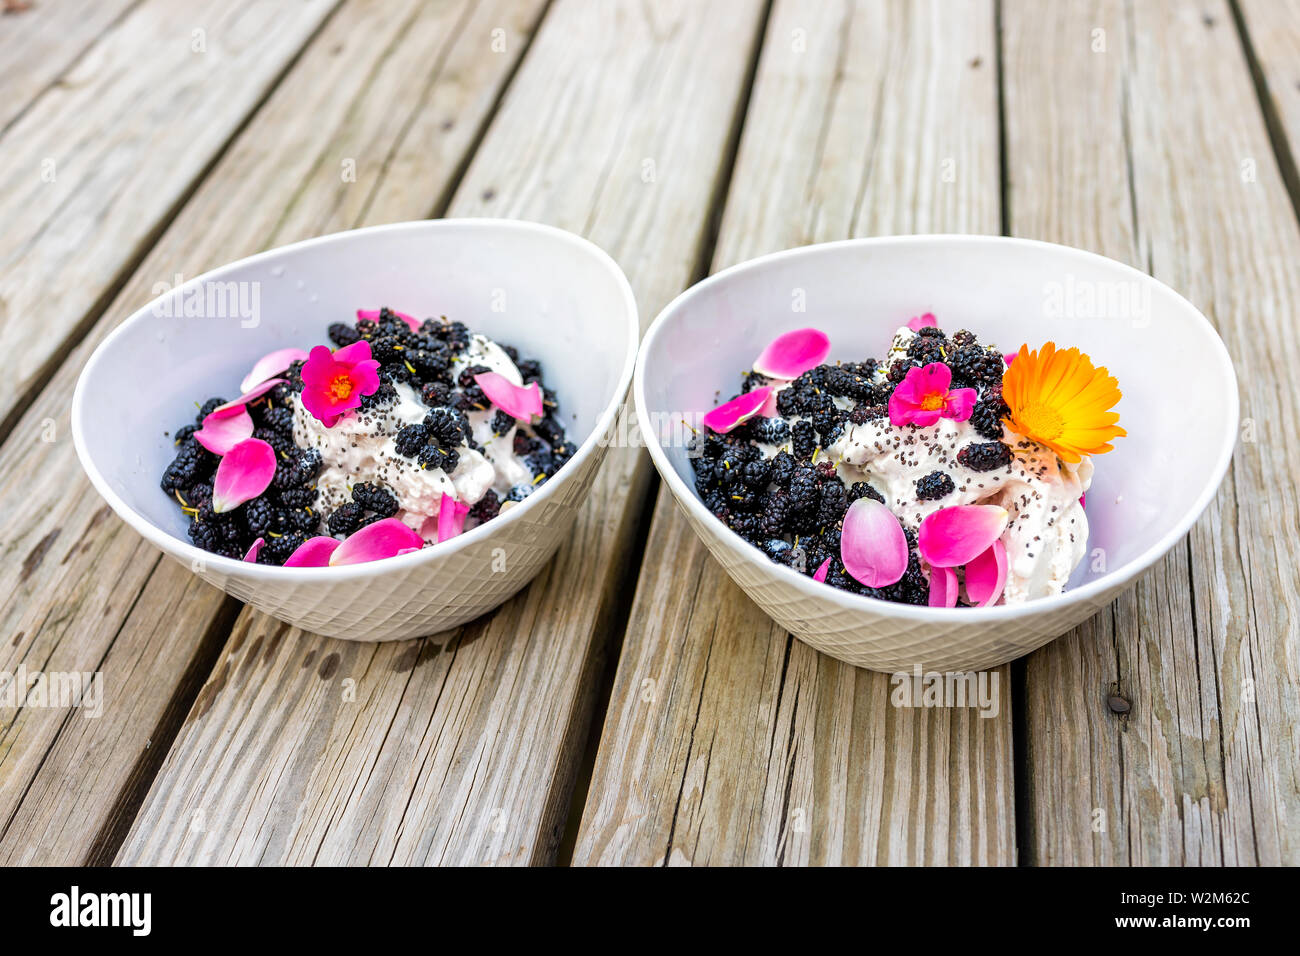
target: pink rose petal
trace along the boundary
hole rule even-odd
[[[849,574],[863,585],[873,588],[881,588],[898,582],[907,570],[909,551],[904,531],[896,516],[883,504],[871,498],[859,498],[848,508],[843,521],[841,540],[841,558]]]
[[[965,572],[965,583],[968,596],[975,605],[982,607],[994,604],[1001,595],[1008,576],[1008,562],[1005,546],[999,538],[986,550],[966,565]]]
[[[949,392],[943,408],[943,417],[949,418],[958,423],[968,420],[978,399],[978,392],[972,388],[960,388]]]
[[[469,505],[459,501],[453,496],[443,494],[440,500],[437,527],[437,541],[442,542],[462,533],[466,517],[470,509]]]
[[[1005,364],[1009,367],[1018,354],[1019,353],[1006,353],[1003,355]]]
[[[317,536],[306,539],[288,558],[282,566],[287,567],[325,567],[330,563],[329,558],[342,542],[335,538],[327,536]]]
[[[955,607],[958,599],[958,581],[956,572],[953,568],[941,567],[931,568],[928,605],[932,607]]]
[[[523,387],[516,385],[504,376],[493,372],[475,374],[474,379],[491,403],[516,419],[530,422],[540,418],[544,414],[543,399],[538,383],[534,381]]]
[[[1082,507],[1086,507],[1086,492],[1079,497],[1079,503]]]
[[[1007,525],[1009,515],[1005,509],[994,505],[958,505],[937,510],[923,518],[918,530],[918,550],[922,558],[933,567],[955,567],[967,564],[986,550],[1001,536]]]
[[[810,327],[785,333],[775,339],[766,347],[753,364],[753,371],[771,378],[791,380],[824,362],[830,351],[830,341],[824,332]]]
[[[399,311],[389,309],[391,313],[406,322],[411,329],[418,331],[421,322],[410,315]],[[363,319],[378,320],[382,311],[378,309],[369,310],[363,309],[357,309],[356,314],[358,319]]]
[[[826,558],[813,575],[813,579],[820,582],[825,582],[831,562],[831,558]]]
[[[769,386],[762,386],[718,406],[703,416],[702,423],[716,433],[727,433],[749,419],[760,413],[774,390]]]
[[[194,432],[194,438],[207,450],[219,456],[224,456],[237,444],[252,437],[254,430],[254,423],[246,407],[242,405],[218,408],[203,418],[202,429]]]
[[[272,378],[264,381],[242,394],[237,398],[217,407],[213,413],[222,412],[249,404],[286,380],[281,378]]]
[[[270,484],[276,469],[276,453],[270,444],[259,439],[249,438],[233,446],[219,461],[214,478],[212,502],[213,512],[222,513],[232,510],[263,493]]]
[[[265,539],[259,536],[252,544],[242,559],[244,562],[255,563],[260,552],[265,544]]]
[[[769,396],[760,409],[758,414],[762,417],[775,417],[778,415],[777,402],[777,389],[772,387]]]
[[[305,361],[308,356],[307,351],[297,348],[284,348],[267,354],[257,361],[240,386],[241,392],[247,393],[266,380],[288,369],[293,362],[301,360]]]
[[[329,565],[338,566],[380,560],[421,548],[425,542],[419,534],[398,518],[387,518],[366,526],[347,537],[329,557]]]
[[[907,324],[907,328],[915,332],[923,328],[932,327],[938,328],[937,321],[932,313],[928,313],[912,318]]]

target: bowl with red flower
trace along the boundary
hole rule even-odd
[[[604,454],[606,436],[630,382],[638,336],[637,310],[628,282],[612,259],[585,239],[540,224],[499,220],[440,220],[374,227],[313,239],[250,257],[171,288],[121,323],[94,352],[80,376],[73,401],[72,426],[77,452],[90,481],[118,515],[145,538],[222,590],[289,623],[329,636],[360,640],[409,638],[453,627],[493,609],[527,584],[565,543]]]
[[[1213,499],[1229,463],[1239,421],[1236,382],[1229,355],[1208,320],[1176,292],[1127,266],[1083,251],[1032,241],[993,237],[917,236],[843,241],[785,251],[726,269],[683,293],[654,320],[642,344],[633,385],[638,417],[655,465],[694,529],[733,580],[774,620],[811,646],[853,664],[877,670],[967,670],[996,666],[1040,647],[1103,608],[1179,542]]]

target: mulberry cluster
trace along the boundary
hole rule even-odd
[[[997,350],[972,344],[955,349],[947,360],[953,376],[953,387],[971,387],[981,391],[1000,385],[1006,365],[1002,356]]]

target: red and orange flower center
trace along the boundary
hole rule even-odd
[[[945,405],[946,397],[944,393],[938,391],[927,393],[922,399],[920,405],[921,409],[928,411],[939,410],[943,409]]]
[[[328,393],[331,400],[335,402],[341,402],[350,397],[354,388],[354,383],[350,375],[344,371],[335,375],[331,380],[328,387]]]

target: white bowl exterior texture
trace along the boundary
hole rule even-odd
[[[777,253],[722,271],[679,296],[654,321],[643,343],[634,386],[637,409],[653,459],[694,528],[728,573],[765,612],[803,641],[841,660],[876,670],[965,670],[989,667],[1017,658],[1069,630],[1101,609],[1180,539],[1211,500],[1227,468],[1237,435],[1238,403],[1235,377],[1228,354],[1209,322],[1187,300],[1147,275],[1103,257],[1047,243],[979,236],[914,236],[836,242]],[[688,453],[670,423],[709,408],[739,391],[741,375],[764,345],[783,331],[810,326],[825,330],[833,344],[829,361],[882,357],[896,328],[926,311],[949,333],[965,327],[1006,352],[1054,340],[1060,347],[1077,346],[1118,378],[1124,396],[1117,409],[1128,435],[1095,460],[1096,472],[1087,500],[1090,553],[1077,568],[1064,594],[1011,607],[944,609],[910,607],[848,594],[776,565],[709,514],[695,492]]]
[[[228,593],[282,620],[316,633],[356,640],[386,640],[429,634],[469,621],[504,602],[536,575],[564,540],[604,455],[606,434],[628,388],[639,334],[635,301],[624,274],[604,252],[580,237],[539,224],[499,220],[435,220],[369,228],[314,239],[241,260],[173,289],[131,316],[99,346],[83,371],[74,399],[73,432],[80,460],[97,489],[124,520],[161,549]],[[192,416],[196,402],[215,395],[233,398],[253,362],[273,349],[326,343],[329,323],[355,321],[355,310],[383,305],[421,317],[445,315],[541,361],[546,385],[557,392],[561,419],[579,451],[550,482],[504,515],[449,542],[390,560],[337,568],[277,568],[224,559],[191,546],[187,518],[159,489],[160,476],[176,451],[168,434]],[[196,287],[215,294],[204,315],[185,315]]]

